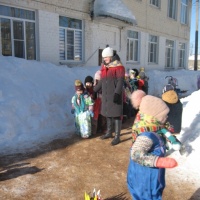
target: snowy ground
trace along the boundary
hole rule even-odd
[[[2,155],[16,152],[25,151],[30,148],[39,144],[46,143],[57,138],[66,138],[71,136],[74,131],[74,121],[71,112],[71,98],[74,93],[74,79],[81,79],[84,83],[84,78],[88,75],[94,76],[95,72],[100,68],[99,66],[89,67],[81,67],[69,68],[66,66],[57,66],[45,62],[29,61],[22,59],[11,57],[6,57],[0,56],[0,61],[1,65],[0,70],[0,150]],[[181,156],[177,151],[171,155],[176,158],[179,164],[177,168],[168,171],[167,173],[172,173],[189,183],[199,185],[200,175],[200,161],[199,157],[200,151],[200,105],[199,101],[200,97],[200,90],[197,92],[197,77],[200,73],[199,71],[180,70],[174,71],[162,71],[154,70],[146,72],[149,78],[149,94],[157,96],[161,96],[162,90],[167,81],[165,77],[171,75],[177,78],[180,89],[187,90],[188,97],[180,99],[184,105],[182,129],[179,139],[186,145],[188,156]]]

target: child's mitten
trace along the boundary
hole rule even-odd
[[[161,157],[159,157],[156,162],[155,166],[159,168],[173,168],[177,166],[178,164],[175,159],[171,158]]]
[[[94,117],[94,112],[90,110],[89,112],[91,117]]]
[[[121,102],[121,98],[119,94],[115,93],[114,96],[113,102],[117,104],[120,104]]]
[[[75,113],[75,109],[71,109],[71,114],[74,114]]]

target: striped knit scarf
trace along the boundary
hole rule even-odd
[[[132,127],[132,142],[134,143],[136,139],[136,137],[140,134],[144,132],[157,132],[163,128],[167,128],[159,122],[153,117],[140,112],[137,113],[136,118]]]

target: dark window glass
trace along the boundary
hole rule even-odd
[[[69,17],[64,17],[60,16],[59,19],[59,26],[71,28],[78,29],[82,29],[82,21],[77,19],[67,18]]]
[[[16,41],[18,40],[14,41],[14,49],[15,57],[24,58],[25,58],[24,45],[24,41]]]
[[[9,19],[0,18],[2,19],[0,19],[1,25],[1,35],[2,51],[2,55],[7,56],[12,56],[12,49],[11,34],[11,27],[10,23],[11,23]]]
[[[0,15],[13,17],[18,18],[24,19],[35,20],[35,13],[36,12],[27,10],[16,8],[0,5]]]
[[[27,59],[30,60],[35,60],[36,58],[36,53],[35,38],[35,23],[30,22],[26,22],[26,45]]]

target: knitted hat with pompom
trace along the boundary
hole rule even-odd
[[[168,102],[166,103],[174,104],[178,102],[178,97],[177,93],[173,90],[170,90],[162,94],[162,97],[163,101]]]
[[[92,83],[92,85],[94,81],[92,76],[87,76],[85,79],[84,83],[85,83],[86,86],[86,83]]]
[[[147,95],[142,98],[139,109],[141,113],[143,113],[151,116],[156,118],[160,123],[164,124],[167,118],[168,112],[169,114],[169,109],[165,102],[161,99],[160,98],[149,95]]]
[[[84,87],[81,81],[79,80],[75,80],[75,90],[78,91],[84,91]]]
[[[94,80],[101,80],[101,71],[99,70],[95,73],[94,78]]]
[[[147,95],[146,94],[144,91],[141,90],[138,90],[134,91],[131,95],[131,101],[132,105],[135,109],[139,109],[140,104],[143,97]]]
[[[163,89],[163,92],[162,97],[163,101],[167,102],[168,103],[173,104],[177,103],[179,98],[178,97],[177,93],[174,89],[174,88],[171,84],[167,84]]]
[[[105,57],[112,57],[113,55],[113,49],[109,47],[107,47],[102,51],[102,55],[103,59]]]

